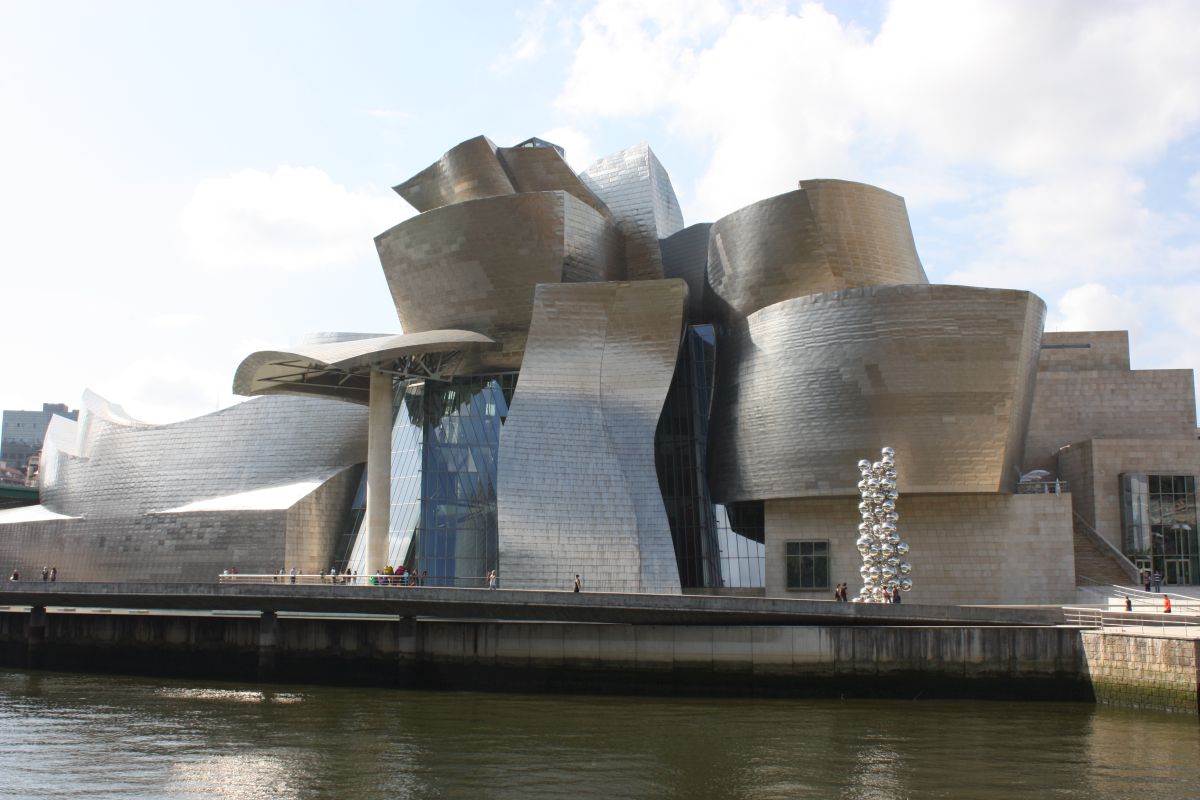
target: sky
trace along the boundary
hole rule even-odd
[[[525,0],[519,3],[180,1],[39,2],[0,0],[0,310],[5,336],[0,409],[38,409],[44,401],[76,404],[87,387],[148,422],[172,422],[230,405],[233,372],[243,356],[318,331],[399,332],[400,326],[373,247],[373,237],[415,213],[391,189],[459,142],[482,133],[503,147],[535,135],[561,144],[576,170],[605,154],[645,140],[670,172],[687,224],[709,221],[810,178],[844,178],[881,186],[906,198],[919,253],[932,282],[1032,290],[1048,303],[1047,330],[1128,329],[1134,369],[1200,367],[1200,2],[1140,1],[774,2],[770,0]]]

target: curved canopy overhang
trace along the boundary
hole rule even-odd
[[[372,371],[383,371],[403,378],[418,377],[437,380],[452,377],[464,354],[499,347],[496,341],[482,334],[461,330],[433,330],[417,333],[370,337],[326,344],[306,345],[294,351],[258,351],[246,357],[237,368],[233,383],[233,393],[248,396],[282,393],[314,395],[367,404],[369,397],[369,376]]]

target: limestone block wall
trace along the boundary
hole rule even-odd
[[[927,604],[969,604],[1068,603],[1075,598],[1075,585],[1070,497],[1066,495],[902,495],[897,506],[901,536],[912,547],[908,559],[913,565],[914,590],[903,595],[904,602]],[[765,501],[765,589],[767,597],[831,597],[832,590],[795,591],[786,589],[785,542],[793,540],[829,540],[830,547],[831,585],[846,581],[853,595],[862,584],[858,573],[862,560],[855,547],[859,517],[856,498],[809,498]]]
[[[570,588],[574,573],[582,575],[588,590],[679,593],[680,585],[669,525],[657,483],[654,459],[654,434],[674,370],[683,322],[687,286],[679,279],[652,282],[542,285],[537,290],[529,344],[517,389],[500,438],[497,499],[501,580],[511,588]]]
[[[45,564],[58,567],[60,581],[113,581],[214,582],[223,569],[236,566],[240,572],[273,572],[285,566],[286,510],[245,510],[200,512],[91,519],[70,519],[0,525],[0,561],[7,570],[19,569],[25,579],[33,578]]]
[[[1067,332],[1044,332],[1038,370],[1045,372],[1058,371],[1130,370],[1128,331],[1071,331]]]
[[[1093,438],[1141,438],[1196,437],[1196,402],[1192,370],[1181,369],[1124,371],[1116,369],[1069,370],[1057,369],[1039,370],[1035,390],[1022,470],[1045,469],[1055,473],[1057,451],[1064,446]]]
[[[1200,661],[1200,640],[1102,631],[1083,631],[1082,635],[1084,672],[1091,682],[1097,702],[1118,707],[1196,714],[1200,709],[1197,689]]]
[[[1120,550],[1122,546],[1121,500],[1119,478],[1122,473],[1137,473],[1200,476],[1200,439],[1177,437],[1168,439],[1150,438],[1100,438],[1076,443],[1058,453],[1058,472],[1069,484],[1075,511],[1107,540]]]
[[[286,513],[286,532],[285,559],[289,567],[294,566],[310,571],[327,571],[331,567],[338,542],[342,534],[361,476],[361,468],[352,467],[345,469],[290,507]]]

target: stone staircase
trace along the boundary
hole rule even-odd
[[[1131,583],[1131,579],[1110,554],[1104,551],[1088,536],[1080,530],[1080,523],[1077,519],[1073,532],[1076,585],[1102,584],[1127,585]]]

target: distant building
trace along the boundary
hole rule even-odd
[[[78,420],[78,410],[71,412],[65,404],[48,404],[43,404],[41,411],[25,410],[3,410],[0,426],[0,461],[5,466],[19,472],[22,483],[29,458],[37,453],[41,448],[51,417],[57,415],[73,420]]]

